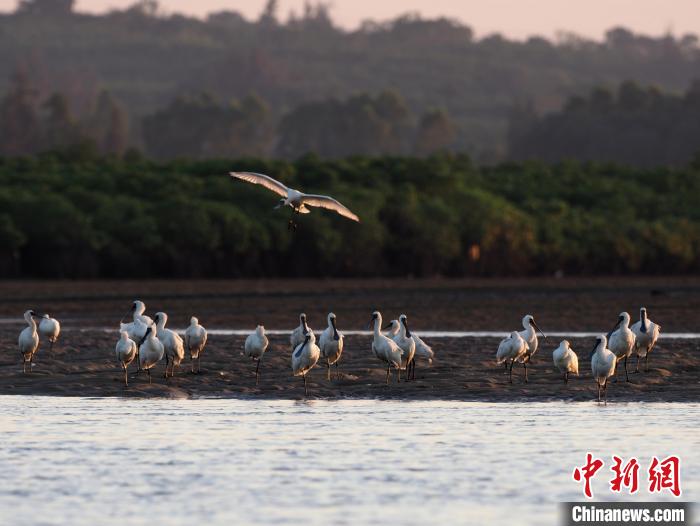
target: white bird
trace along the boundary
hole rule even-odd
[[[600,402],[601,389],[603,391],[605,399],[605,404],[607,404],[607,392],[608,378],[614,374],[616,362],[616,357],[607,347],[607,336],[601,335],[596,338],[596,343],[591,353],[591,366],[592,374],[597,383],[598,391],[598,402]]]
[[[244,346],[244,355],[250,358],[257,362],[255,373],[256,379],[256,385],[258,385],[259,373],[259,369],[263,356],[267,349],[269,342],[267,337],[265,334],[265,329],[263,325],[258,325],[253,333],[247,336]]]
[[[553,362],[555,367],[564,374],[565,383],[568,383],[568,378],[570,373],[576,374],[578,376],[579,373],[578,358],[576,354],[571,347],[568,340],[562,340],[557,348],[553,352]]]
[[[403,352],[400,347],[396,344],[394,340],[381,333],[382,321],[382,317],[380,312],[374,311],[368,325],[368,329],[373,323],[373,339],[371,348],[374,355],[380,360],[387,364],[386,384],[389,384],[390,372],[391,366],[398,371],[397,376],[397,382],[400,382],[400,371]]]
[[[124,371],[124,376],[125,386],[128,386],[128,373],[127,371],[128,367],[137,356],[138,350],[135,342],[129,338],[126,331],[120,331],[120,338],[117,343],[115,349],[116,357]]]
[[[299,326],[294,329],[291,333],[290,337],[290,341],[292,350],[296,349],[300,344],[304,342],[306,334],[310,332],[313,333],[313,332],[309,327],[307,323],[307,318],[305,313],[301,313],[299,317],[300,322]]]
[[[661,330],[661,326],[653,322],[647,318],[647,313],[646,308],[640,308],[640,321],[636,322],[631,328],[636,338],[635,348],[637,357],[635,372],[638,372],[639,360],[640,357],[645,358],[645,371],[648,371],[648,362],[649,354],[655,346]]]
[[[527,343],[517,331],[513,331],[510,335],[502,340],[499,344],[496,360],[497,365],[504,362],[506,370],[509,372],[509,382],[512,383],[512,370],[515,362],[518,360],[522,361],[527,349]],[[510,360],[510,367],[508,367],[508,360]]]
[[[293,375],[296,376],[303,376],[305,395],[308,395],[306,379],[306,374],[315,366],[319,359],[320,355],[320,349],[316,343],[315,336],[312,332],[307,333],[303,342],[297,346],[292,355],[292,367]]]
[[[629,381],[627,365],[627,361],[633,350],[635,345],[635,334],[629,329],[630,315],[626,312],[620,312],[617,323],[607,335],[608,341],[608,347],[616,357],[616,371],[620,361],[624,358],[624,366],[626,377],[626,381]]]
[[[190,324],[185,332],[185,346],[190,355],[192,370],[195,374],[200,372],[201,366],[200,362],[202,353],[206,344],[208,335],[206,329],[200,325],[198,319],[195,317],[191,317]],[[197,371],[195,372],[195,359],[197,364]]]
[[[127,314],[122,319],[120,322],[120,331],[126,331],[130,339],[131,339],[137,342],[142,340],[146,332],[147,328],[153,324],[153,320],[148,316],[144,315],[146,308],[145,304],[139,300],[135,300]],[[123,324],[124,318],[132,314],[132,322]]]
[[[401,314],[399,318],[399,330],[393,337],[394,342],[397,344],[402,351],[402,364],[401,368],[405,370],[405,380],[409,381],[409,367],[414,358],[416,345],[413,339],[409,327],[408,329],[407,317],[405,314]]]
[[[539,331],[543,338],[546,339],[545,335],[537,325],[533,316],[528,314],[522,318],[522,324],[525,330],[518,332],[525,341],[527,346],[526,352],[521,360],[525,368],[525,382],[528,383],[527,364],[531,362],[532,357],[536,352],[538,348],[538,344],[537,331]]]
[[[415,353],[411,367],[411,378],[415,379],[416,358],[421,358],[427,360],[430,365],[434,358],[434,352],[431,347],[420,338],[420,336],[413,331],[410,331],[411,337],[415,343]],[[392,320],[389,325],[390,325],[387,335],[393,339],[398,334],[400,327],[399,320]]]
[[[152,325],[147,328],[146,333],[139,343],[139,354],[138,356],[140,368],[147,371],[149,379],[149,383],[151,383],[151,369],[163,358],[164,352],[164,347],[157,337],[156,328]]]
[[[58,339],[60,332],[60,323],[55,319],[50,317],[49,314],[44,314],[41,319],[38,327],[38,331],[41,337],[47,339],[50,344],[50,352],[52,351],[53,345]]]
[[[294,216],[299,213],[304,214],[311,213],[307,206],[318,207],[332,210],[344,217],[359,222],[358,216],[336,200],[328,196],[322,195],[306,194],[286,186],[280,182],[266,175],[257,173],[247,172],[231,172],[230,176],[244,181],[262,186],[270,190],[283,197],[275,208],[279,208],[283,206],[290,206],[292,210],[292,216],[289,221],[289,229],[296,229],[296,225],[294,221]]]
[[[183,340],[175,331],[165,328],[168,318],[167,314],[158,311],[154,320],[157,332],[157,336],[163,345],[166,361],[166,367],[164,375],[165,378],[174,376],[174,367],[179,367],[184,357],[184,344]],[[170,367],[170,371],[168,373],[168,367]]]
[[[338,331],[336,325],[336,315],[330,312],[327,317],[328,326],[321,334],[319,340],[319,345],[321,352],[321,358],[325,360],[327,367],[327,380],[331,379],[330,367],[335,363],[336,369],[336,374],[339,375],[338,370],[338,363],[342,355],[344,343],[344,335]]]
[[[37,331],[37,325],[34,318],[39,316],[32,310],[27,310],[23,316],[28,326],[22,330],[18,339],[18,345],[23,361],[23,373],[26,373],[26,364],[29,363],[29,372],[31,375],[32,369],[33,358],[39,347],[39,337]]]

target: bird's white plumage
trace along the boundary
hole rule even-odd
[[[340,358],[343,352],[344,340],[343,334],[338,331],[336,325],[336,317],[334,313],[329,313],[327,317],[328,326],[321,334],[319,340],[319,347],[321,351],[321,358],[326,362],[328,366],[335,364]]]
[[[297,213],[309,213],[307,206],[317,207],[331,210],[346,218],[359,222],[359,217],[338,201],[330,196],[314,194],[306,194],[297,190],[288,187],[282,183],[267,175],[253,172],[231,172],[230,176],[250,183],[260,185],[285,198],[282,203],[293,208]]]
[[[373,332],[373,338],[371,347],[373,353],[378,359],[387,364],[387,368],[392,367],[395,369],[400,369],[403,352],[400,347],[396,344],[394,340],[381,333],[382,317],[380,312],[376,311],[372,314]]]
[[[305,376],[307,372],[315,366],[320,357],[320,349],[316,343],[315,335],[310,331],[305,338],[304,342],[298,345],[293,352],[291,361],[293,374],[295,376]]]
[[[34,319],[35,313],[31,310],[29,310],[24,313],[23,317],[27,324],[27,326],[20,333],[18,340],[18,347],[23,359],[23,371],[26,372],[26,364],[29,363],[29,372],[31,373],[33,358],[37,351],[39,346],[39,337],[37,331],[37,325]]]
[[[630,315],[626,312],[622,312],[619,316],[620,319],[616,329],[609,334],[608,347],[616,356],[618,360],[630,356],[633,350],[635,343],[635,334],[629,329]]]
[[[166,313],[158,312],[155,317],[156,324],[157,336],[164,348],[164,352],[170,368],[170,376],[173,375],[175,367],[180,365],[184,357],[184,343],[182,338],[174,331],[165,327],[167,323],[168,317]],[[169,373],[166,367],[166,376]]]
[[[190,354],[191,359],[198,359],[205,347],[207,341],[208,335],[206,330],[203,326],[199,324],[199,320],[195,317],[191,317],[190,324],[185,332],[185,345],[186,349]]]
[[[283,197],[287,197],[290,189],[280,182],[267,175],[251,172],[231,172],[230,176],[250,183],[260,185]]]
[[[129,338],[127,332],[121,330],[120,334],[120,338],[117,342],[115,349],[116,358],[124,370],[124,379],[125,385],[128,385],[128,376],[127,371],[128,367],[136,357],[138,353],[137,346],[135,342]]]
[[[598,386],[598,399],[600,402],[600,392],[602,388],[606,394],[608,379],[614,374],[616,363],[616,356],[607,347],[607,337],[604,335],[600,335],[597,340],[591,359],[591,366],[592,374]]]
[[[298,326],[291,332],[290,337],[290,342],[292,350],[296,349],[300,344],[304,342],[306,333],[310,332],[313,333],[307,323],[307,318],[305,313],[301,313],[299,317],[300,322]]]
[[[430,363],[432,363],[434,356],[434,352],[431,347],[422,340],[415,332],[411,331],[411,335],[415,342],[416,346],[415,352],[415,356],[425,359]]]
[[[146,308],[145,304],[139,300],[135,300],[132,304],[130,312],[132,313],[132,322],[128,323],[120,323],[120,331],[126,331],[130,339],[134,340],[136,342],[140,342],[146,333],[147,328],[153,324],[153,320],[148,316],[144,315]]]
[[[415,341],[411,336],[410,330],[408,328],[406,315],[402,314],[399,319],[399,327],[397,332],[392,337],[392,338],[402,351],[402,360],[401,368],[405,369],[414,357],[416,346]]]
[[[525,354],[520,358],[523,360],[530,360],[533,355],[535,354],[538,349],[538,345],[537,328],[533,316],[528,314],[522,318],[522,323],[524,330],[519,332],[520,336],[525,340],[527,347]]]
[[[640,310],[640,320],[632,325],[631,330],[635,336],[635,350],[638,357],[644,358],[655,346],[661,330],[661,326],[651,321],[647,316],[646,307]]]
[[[303,194],[302,199],[302,204],[305,205],[322,208],[334,211],[344,217],[352,220],[358,222],[360,221],[359,217],[350,210],[335,199],[328,196],[308,194]]]
[[[150,375],[150,369],[154,367],[164,356],[164,347],[157,337],[156,328],[152,326],[147,328],[147,330],[143,340],[139,347],[139,360],[140,368],[149,371],[149,377]]]
[[[60,335],[60,323],[55,319],[50,317],[49,314],[44,314],[41,319],[38,327],[38,331],[41,337],[44,338],[51,343],[55,343]]]
[[[265,334],[265,329],[263,325],[258,325],[253,333],[247,336],[244,345],[244,353],[246,357],[258,360],[262,358],[268,347],[269,342],[267,337]]]
[[[557,348],[553,352],[553,362],[555,367],[561,372],[565,374],[570,373],[578,375],[579,373],[578,357],[571,347],[568,340],[562,340]]]
[[[497,352],[496,363],[500,364],[509,360],[520,360],[525,354],[527,350],[527,344],[518,331],[513,331],[510,335],[502,340],[499,344]]]

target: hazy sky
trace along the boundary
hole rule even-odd
[[[354,27],[365,18],[384,20],[405,12],[414,11],[430,17],[441,15],[457,18],[473,27],[479,35],[498,31],[515,38],[522,38],[534,34],[552,36],[559,30],[570,30],[583,35],[599,38],[607,28],[616,25],[623,25],[648,34],[659,35],[670,29],[676,35],[687,32],[700,33],[700,0],[331,0],[334,20],[346,27]],[[237,10],[249,18],[256,18],[266,0],[161,0],[160,5],[168,12],[176,11],[201,16],[210,11],[226,9]],[[123,7],[133,4],[135,0],[76,0],[79,10],[99,11],[114,7]],[[280,11],[284,19],[291,8],[301,12],[304,0],[280,0]],[[0,10],[13,10],[17,0],[0,0]]]

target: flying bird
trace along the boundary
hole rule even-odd
[[[296,230],[296,224],[293,219],[296,214],[306,214],[310,213],[308,206],[328,209],[336,212],[346,218],[359,222],[359,217],[335,199],[331,197],[322,195],[306,194],[294,189],[289,188],[280,182],[266,175],[252,172],[231,172],[230,176],[250,183],[260,185],[270,190],[283,197],[279,202],[275,209],[285,206],[290,206],[292,209],[292,215],[288,224],[290,230]]]

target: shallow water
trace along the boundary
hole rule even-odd
[[[0,474],[0,524],[146,525],[241,524],[519,524],[556,524],[559,501],[582,500],[580,487],[571,478],[572,467],[582,464],[588,450],[607,461],[593,485],[598,498],[611,499],[608,489],[610,454],[640,458],[640,490],[634,500],[671,500],[646,493],[646,469],[649,457],[676,454],[682,458],[682,501],[697,501],[700,496],[700,437],[697,432],[700,404],[654,404],[536,403],[409,402],[364,400],[299,402],[219,399],[179,400],[147,399],[133,400],[0,396]]]

